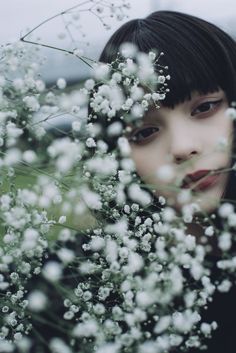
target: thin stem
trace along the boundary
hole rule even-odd
[[[93,62],[97,62],[96,61],[91,59],[84,56],[80,56],[75,54],[74,51],[69,50],[53,46],[42,43],[32,41],[28,40],[26,40],[22,37],[20,40],[25,43],[31,44],[56,50],[69,54],[75,56],[80,60],[91,68],[93,68],[93,66],[89,64],[86,60],[89,60]]]
[[[87,0],[70,8],[50,17],[43,21],[28,32],[23,36],[20,37],[20,41],[24,42],[25,43],[36,45],[43,47],[60,51],[69,54],[76,56],[80,60],[91,68],[92,68],[92,64],[91,66],[88,61],[95,62],[97,61],[91,59],[84,56],[80,56],[75,54],[74,51],[69,50],[61,48],[46,44],[32,41],[27,39],[26,38],[36,30],[47,23],[60,16],[62,16],[62,17],[64,21],[63,15],[64,15],[72,11],[80,6],[84,5],[90,2],[91,1]],[[66,28],[68,31],[68,26]]]
[[[19,39],[24,42],[26,37],[28,36],[36,30],[45,24],[56,18],[69,12],[81,6],[90,2],[91,1],[87,0],[83,2],[65,10],[50,17],[43,21],[28,32],[23,36]],[[27,40],[26,42],[28,42]]]

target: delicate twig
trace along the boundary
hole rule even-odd
[[[40,46],[56,50],[61,51],[65,53],[70,54],[77,57],[79,59],[91,68],[94,68],[85,60],[89,60],[93,62],[97,62],[96,61],[86,57],[77,55],[74,52],[74,51],[69,50],[53,46],[42,43],[26,40],[22,37],[20,40],[26,43]]]
[[[73,10],[85,4],[90,2],[91,1],[87,0],[83,2],[65,10],[50,17],[43,21],[28,32],[23,36],[19,39],[22,41],[25,41],[25,38],[35,31],[36,30],[45,24],[56,18]]]

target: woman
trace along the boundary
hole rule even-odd
[[[151,13],[147,18],[132,20],[120,27],[111,37],[104,48],[100,57],[100,61],[110,63],[114,61],[121,45],[126,42],[135,44],[141,52],[155,51],[164,53],[162,64],[168,66],[168,72],[171,78],[168,84],[170,91],[161,104],[160,110],[153,107],[149,108],[142,119],[142,123],[139,127],[132,126],[128,135],[131,148],[131,156],[135,163],[137,172],[141,179],[152,186],[154,197],[164,196],[168,204],[180,212],[184,205],[193,202],[197,204],[202,214],[215,216],[215,226],[222,227],[219,217],[214,214],[223,199],[235,201],[236,195],[234,172],[232,168],[235,160],[235,128],[233,122],[226,113],[227,109],[236,98],[236,42],[216,26],[193,16],[175,12],[165,11]],[[235,339],[234,330],[236,323],[231,311],[235,312],[235,287],[228,295],[217,295],[205,314],[205,319],[215,319],[220,326],[210,343],[207,352],[235,352]],[[200,239],[203,234],[203,229],[200,222],[196,219],[188,225],[188,231]],[[186,194],[186,190],[193,192],[184,202],[182,196]],[[209,259],[215,262],[216,250],[213,246],[213,253]],[[168,179],[161,171],[169,170]],[[213,244],[218,240],[213,238]]]
[[[100,57],[101,62],[110,62],[114,60],[121,44],[125,42],[134,43],[140,51],[148,52],[152,49],[164,52],[163,62],[168,68],[171,79],[168,84],[170,91],[163,102],[160,110],[152,109],[145,116],[143,127],[133,131],[130,135],[132,153],[139,175],[152,184],[162,188],[166,185],[155,175],[155,171],[161,167],[168,165],[174,169],[173,177],[185,183],[184,188],[190,187],[191,178],[198,181],[202,176],[209,185],[201,185],[195,190],[201,193],[200,204],[206,212],[212,211],[222,197],[233,199],[231,195],[225,194],[229,168],[233,155],[231,151],[234,145],[232,139],[233,131],[232,120],[225,118],[225,110],[234,100],[236,96],[236,82],[235,78],[236,66],[236,44],[228,35],[215,26],[204,21],[191,16],[173,12],[162,11],[153,13],[145,19],[133,20],[127,23],[115,32],[106,45]],[[179,206],[175,195],[167,191],[161,191],[175,207]],[[215,151],[218,145],[226,140],[228,141],[227,150],[223,153]],[[186,167],[181,167],[193,158],[195,160],[194,164]],[[212,175],[217,173],[217,178],[205,179],[209,172]]]

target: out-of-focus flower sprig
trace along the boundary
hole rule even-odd
[[[79,59],[89,66],[93,60],[85,55],[82,45],[86,36],[86,30],[80,22],[83,14],[90,14],[96,18],[107,30],[111,29],[110,21],[114,21],[114,19],[121,21],[128,17],[127,13],[130,8],[130,3],[126,0],[113,0],[112,2],[101,0],[84,0],[86,1],[81,1],[77,4],[45,20],[30,30],[20,38],[21,41],[38,46],[52,49],[76,56]],[[60,17],[64,26],[64,31],[58,34],[58,38],[62,40],[68,37],[71,43],[71,48],[57,47],[48,43],[40,42],[39,43],[37,31],[42,27]],[[33,35],[37,35],[36,40],[34,39]],[[82,39],[78,40],[79,36]]]

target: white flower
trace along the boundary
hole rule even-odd
[[[103,80],[107,79],[110,71],[110,68],[108,64],[98,63],[97,62],[94,66],[94,77],[98,80]]]
[[[160,167],[157,171],[157,175],[160,180],[168,182],[172,181],[174,177],[174,171],[173,167],[172,167],[169,165],[164,165]]]
[[[4,164],[7,166],[12,166],[16,164],[20,163],[22,156],[21,151],[19,149],[15,148],[12,148],[7,150],[4,160]]]
[[[165,81],[166,80],[165,76],[161,75],[159,76],[158,77],[158,83],[163,84]]]
[[[165,222],[171,222],[175,219],[176,215],[176,213],[174,209],[170,207],[165,207],[162,212],[162,217]]]
[[[163,332],[164,331],[170,326],[171,322],[171,317],[166,315],[166,316],[161,317],[158,321],[158,322],[155,327],[154,330],[154,332],[158,334]]]
[[[138,291],[136,295],[136,301],[138,306],[142,308],[145,308],[154,303],[155,301],[153,297],[150,292],[144,291]]]
[[[131,149],[128,141],[127,138],[123,137],[120,137],[118,140],[118,146],[122,156],[125,157],[130,155]]]
[[[234,208],[232,204],[226,203],[225,203],[221,205],[218,210],[218,214],[223,218],[227,218],[228,216],[234,212]]]
[[[86,187],[85,187],[81,189],[81,195],[85,203],[89,208],[93,209],[98,210],[102,208],[101,196],[98,194],[90,190]]]
[[[118,353],[120,352],[119,345],[115,343],[109,343],[102,345],[102,346],[97,349],[96,348],[96,353]]]
[[[177,199],[179,203],[184,204],[188,202],[190,202],[191,198],[191,190],[187,190],[188,189],[184,190],[180,190],[180,191],[177,196]]]
[[[72,123],[72,127],[73,131],[78,132],[81,130],[81,121],[73,121]]]
[[[104,238],[98,236],[94,236],[96,237],[93,237],[90,243],[91,249],[91,250],[95,252],[95,251],[99,251],[100,250],[104,247],[105,243],[105,242]]]
[[[226,116],[233,120],[235,120],[236,118],[236,109],[232,107],[231,107],[227,109],[226,112]]]
[[[214,227],[212,226],[208,226],[205,230],[204,234],[207,236],[213,236],[214,234]]]
[[[235,213],[231,213],[228,217],[228,223],[230,227],[236,227],[236,214]]]
[[[166,200],[163,196],[159,196],[158,200],[161,205],[165,205],[166,204]]]
[[[42,272],[44,277],[48,280],[54,282],[58,281],[61,277],[62,273],[62,269],[61,264],[55,261],[48,261],[44,266]]]
[[[224,152],[224,150],[225,152],[228,146],[228,140],[224,137],[222,136],[218,138],[217,144],[216,148],[217,146],[217,150],[222,151]]]
[[[79,57],[84,55],[84,50],[81,48],[77,48],[73,50],[74,55],[79,56]]]
[[[124,219],[120,218],[116,223],[112,224],[107,224],[104,229],[106,233],[110,233],[115,234],[123,238],[126,234],[128,229],[128,226],[127,219],[123,218]]]
[[[60,224],[64,224],[66,221],[66,216],[60,216],[58,222]]]
[[[36,80],[35,82],[35,86],[38,92],[43,92],[45,89],[45,83],[41,80]]]
[[[136,56],[137,52],[137,48],[135,44],[131,43],[123,43],[120,47],[120,51],[122,55],[126,58],[134,58]]]
[[[67,263],[69,263],[73,261],[75,257],[74,251],[71,250],[66,248],[62,248],[57,251],[57,254],[59,258],[60,258],[62,262]]]
[[[27,300],[28,300],[28,306],[30,310],[37,312],[44,310],[47,304],[48,300],[48,299],[42,291],[38,290],[35,290],[29,293]]]
[[[61,89],[65,89],[65,88],[67,84],[65,79],[63,78],[58,78],[58,79],[56,83],[58,88]]]
[[[38,111],[40,109],[40,105],[36,97],[34,96],[27,96],[23,98],[23,101],[28,109],[34,112]]]
[[[10,342],[4,339],[2,339],[1,342],[0,349],[0,353],[12,353],[14,350],[14,346],[13,342]]]
[[[224,293],[229,291],[232,286],[232,284],[228,279],[224,279],[217,287],[218,291],[222,292]]]
[[[108,126],[107,132],[109,136],[117,136],[121,134],[123,129],[123,127],[121,123],[122,122],[116,122],[112,123],[112,124]]]
[[[232,244],[231,234],[228,232],[223,232],[218,238],[218,245],[221,250],[226,251],[227,251],[231,248]]]
[[[24,231],[24,241],[22,243],[22,249],[25,250],[29,250],[35,248],[39,238],[39,233],[36,229],[30,228],[29,228]]]
[[[127,266],[123,266],[125,267],[123,268],[126,274],[132,274],[139,271],[143,268],[144,263],[143,259],[139,254],[134,252],[130,252],[130,253],[128,256],[128,262]]]
[[[97,323],[95,320],[91,319],[88,320],[82,323],[78,323],[74,328],[73,331],[73,335],[76,337],[87,337],[94,336],[96,335],[99,328]]]
[[[137,103],[135,103],[132,107],[131,111],[131,115],[135,118],[139,118],[143,117],[144,111],[144,109],[141,104]]]
[[[202,323],[200,328],[202,332],[205,336],[209,336],[211,334],[212,328],[210,324],[206,323]]]
[[[96,147],[96,143],[94,139],[91,137],[87,139],[86,142],[87,147],[92,148]]]
[[[96,157],[89,160],[86,164],[87,168],[90,172],[94,172],[97,173],[102,176],[113,175],[115,175],[118,167],[118,161],[112,156],[108,156],[110,155],[103,157]]]
[[[37,156],[35,152],[31,150],[28,150],[24,152],[22,156],[22,157],[25,162],[30,164],[31,163],[35,162],[37,160]]]
[[[95,85],[95,81],[93,79],[89,79],[85,81],[85,88],[90,91],[91,90],[93,89]]]
[[[71,349],[62,339],[55,337],[51,339],[49,345],[51,352],[56,353],[73,353]]]
[[[129,196],[133,201],[138,203],[142,205],[143,206],[145,206],[151,203],[151,197],[149,193],[144,190],[142,190],[138,184],[131,184],[128,189],[128,194]]]

